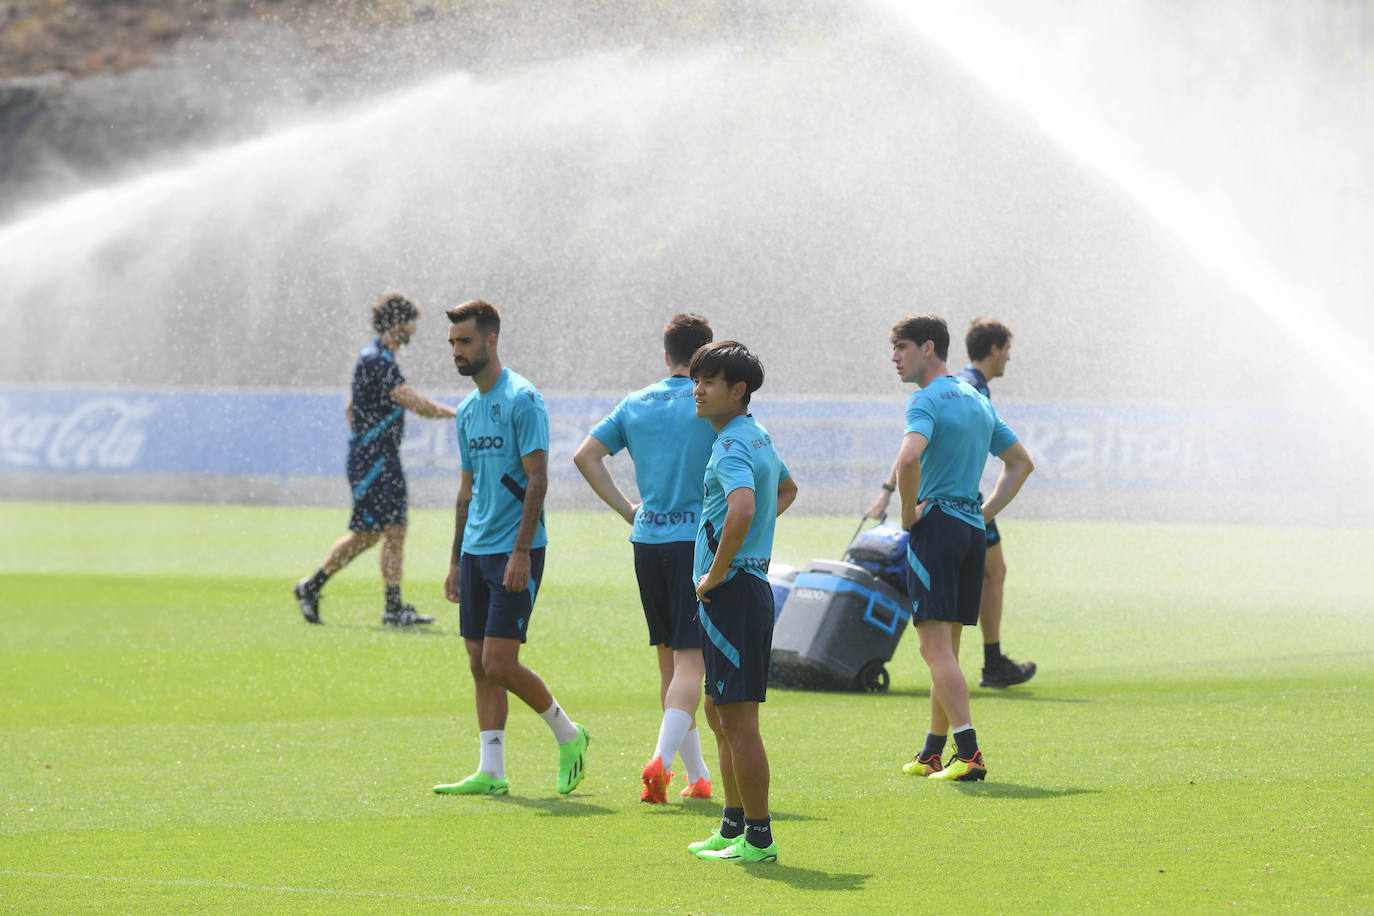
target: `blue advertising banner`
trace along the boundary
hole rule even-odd
[[[93,390],[0,388],[0,472],[52,475],[216,475],[245,475],[287,482],[299,478],[342,477],[347,447],[344,395],[302,392]],[[999,402],[998,408],[1026,444],[1037,464],[1033,490],[1041,496],[1138,491],[1215,499],[1231,494],[1291,495],[1308,489],[1353,486],[1354,472],[1339,443],[1339,427],[1312,416],[1276,415],[1271,409],[1122,405],[1053,405]],[[798,481],[806,488],[837,494],[842,504],[861,510],[887,472],[901,442],[905,401],[900,398],[878,400],[768,399],[756,397],[753,411],[770,431]],[[590,428],[616,404],[617,396],[549,395],[552,480],[580,479],[569,459]],[[402,459],[411,479],[458,478],[459,458],[454,424],[408,416]],[[1282,428],[1285,442],[1302,441],[1302,449],[1275,447],[1273,429]],[[615,473],[631,481],[628,461],[620,463]],[[999,463],[992,461],[985,484],[990,487]]]

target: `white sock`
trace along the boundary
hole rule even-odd
[[[664,712],[654,756],[661,757],[665,768],[671,768],[673,760],[684,737],[692,723],[692,716],[683,710],[669,707]]]
[[[971,722],[952,728],[950,734],[955,736],[959,733],[972,728]]]
[[[487,730],[479,732],[480,750],[479,770],[487,775],[497,779],[505,777],[504,764],[504,745],[505,731],[501,730]]]
[[[710,774],[703,757],[700,744],[698,728],[691,728],[683,738],[678,750],[685,768],[688,782],[694,784],[702,778],[709,779]]]
[[[578,732],[576,727],[566,715],[555,699],[552,705],[546,710],[538,714],[548,724],[559,744],[567,743],[578,737]]]

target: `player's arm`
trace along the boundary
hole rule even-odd
[[[929,500],[918,503],[921,475],[920,459],[929,443],[927,437],[917,432],[909,432],[904,437],[896,464],[896,477],[901,509],[901,521],[903,528],[909,529],[919,521],[929,504]]]
[[[994,487],[982,506],[985,521],[990,521],[1014,498],[1034,469],[1033,462],[1023,444],[1018,440],[996,456],[1004,463]]]
[[[776,515],[779,516],[790,507],[795,500],[798,492],[798,488],[793,478],[790,476],[785,479],[779,481],[777,493],[777,508]]]
[[[747,487],[738,487],[726,495],[727,508],[713,562],[708,572],[699,579],[697,586],[698,600],[709,601],[705,594],[720,585],[729,573],[731,564],[745,540],[755,514],[755,495],[753,490]]]
[[[521,520],[514,545],[503,574],[503,587],[510,592],[523,592],[528,585],[530,570],[530,549],[543,509],[548,484],[547,471],[547,451],[539,449],[522,456],[521,463],[527,477]]]
[[[598,497],[630,524],[634,523],[636,507],[622,492],[604,462],[611,454],[608,448],[593,435],[587,435],[572,458],[576,466]]]
[[[352,408],[352,399],[350,397],[345,406],[345,413],[348,427],[351,432],[354,428],[354,418]]]
[[[472,497],[472,472],[464,469],[461,473],[461,481],[455,508],[455,533],[451,553],[449,567],[444,586],[446,598],[454,603],[459,602],[461,596],[459,571],[464,533],[470,504]]]
[[[411,386],[403,384],[392,389],[389,393],[391,399],[404,408],[424,417],[437,419],[452,418],[456,417],[456,408],[435,401],[416,392]]]
[[[880,493],[872,505],[864,515],[868,518],[878,520],[885,518],[892,494],[896,491],[898,464],[895,460],[892,468],[881,486]]]

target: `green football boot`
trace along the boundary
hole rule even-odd
[[[963,781],[980,781],[985,779],[987,772],[987,768],[980,750],[974,753],[973,757],[965,759],[956,755],[952,757],[942,770],[930,774],[928,778],[936,780]]]
[[[746,840],[745,836],[741,835],[729,846],[723,849],[713,851],[704,849],[695,853],[698,858],[749,863],[776,863],[778,858],[778,847],[775,841],[766,848],[755,847]]]
[[[734,844],[737,838],[724,838],[717,829],[708,840],[690,843],[687,850],[695,856],[704,850],[712,852],[722,850]]]
[[[567,794],[573,791],[581,782],[585,774],[585,754],[590,742],[590,735],[584,727],[575,723],[578,733],[577,738],[559,745],[559,770],[556,790],[561,794]]]
[[[504,778],[498,778],[490,776],[480,770],[465,779],[455,784],[442,784],[433,786],[433,790],[436,794],[459,795],[506,795],[508,791],[508,780]]]
[[[927,757],[914,756],[912,760],[903,766],[903,773],[912,776],[929,776],[942,770],[943,766],[938,754],[932,754]]]

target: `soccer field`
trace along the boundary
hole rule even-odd
[[[1008,562],[1006,649],[1041,666],[1032,682],[1003,692],[973,688],[973,715],[990,769],[988,783],[940,785],[901,774],[924,734],[929,680],[909,632],[892,661],[888,695],[772,691],[763,710],[780,864],[760,867],[696,861],[684,849],[718,825],[718,801],[639,804],[639,773],[658,731],[657,672],[637,602],[625,525],[609,513],[551,515],[548,565],[524,658],[593,737],[586,781],[569,797],[555,793],[556,749],[546,726],[514,699],[508,729],[508,798],[436,797],[429,787],[470,774],[478,760],[471,689],[455,609],[441,598],[451,522],[448,512],[412,513],[405,596],[440,622],[421,632],[383,630],[375,552],[356,562],[325,589],[324,628],[305,625],[289,591],[345,526],[343,509],[0,502],[0,589],[5,636],[0,663],[0,910],[27,913],[131,912],[702,913],[1368,912],[1374,911],[1374,591],[1368,580],[1374,530],[1003,522]],[[779,524],[776,563],[838,557],[856,519],[786,515]],[[963,665],[975,685],[981,656],[970,632]]]

